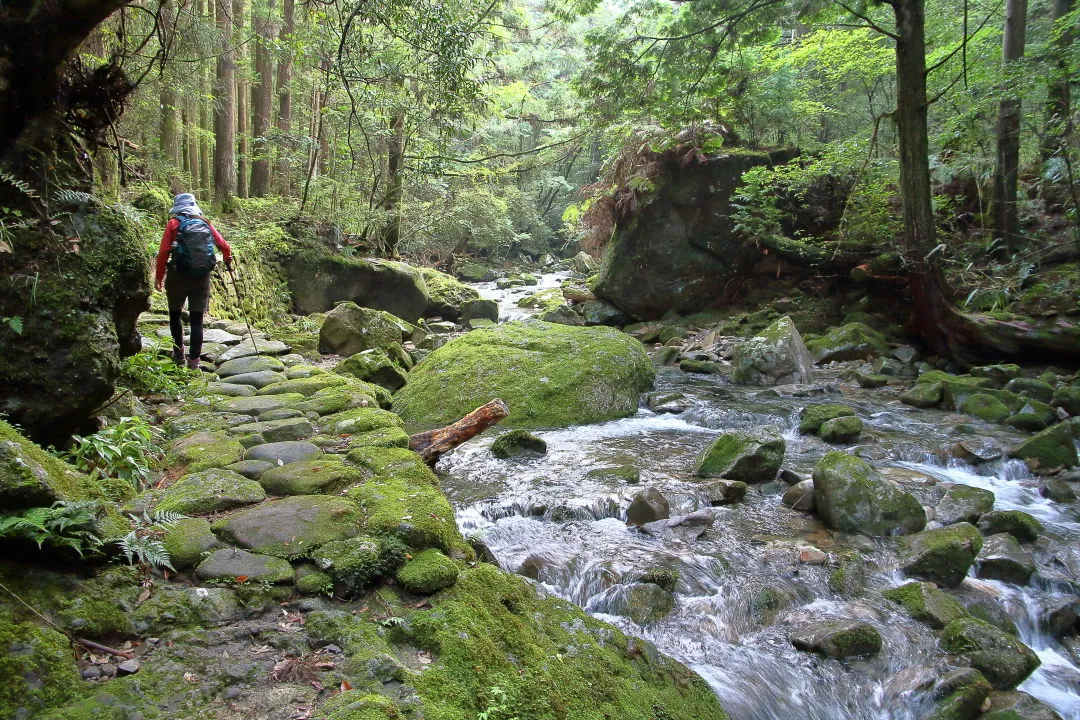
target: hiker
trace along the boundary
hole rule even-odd
[[[173,360],[178,365],[184,365],[183,327],[181,312],[186,300],[188,304],[190,328],[190,345],[186,364],[189,369],[198,369],[203,341],[203,316],[208,307],[211,273],[216,264],[214,245],[221,250],[226,268],[231,270],[231,248],[209,221],[204,218],[194,196],[189,193],[175,195],[168,222],[156,258],[155,288],[160,291],[164,285],[168,303],[170,326],[173,343]]]

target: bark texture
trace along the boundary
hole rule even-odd
[[[1021,100],[1017,97],[1006,96],[1000,101],[996,131],[996,158],[992,206],[994,217],[994,233],[1009,251],[1016,251],[1018,242],[1018,228],[1017,190],[1020,142]],[[1003,92],[1011,85],[1008,79],[1011,65],[1023,57],[1026,37],[1027,0],[1007,0],[1002,55],[1002,71],[1006,78]]]
[[[267,6],[260,9],[253,4],[252,13],[252,25],[259,38],[255,51],[256,84],[252,90],[252,141],[253,156],[251,162],[251,176],[249,192],[252,197],[266,196],[270,191],[270,163],[268,138],[272,111],[273,89],[273,65],[269,46],[273,38],[273,24],[272,20],[273,0],[268,0]]]
[[[235,121],[236,89],[235,79],[236,69],[233,54],[231,6],[230,0],[216,0],[216,20],[221,48],[216,67],[214,118],[215,149],[214,156],[214,198],[220,204],[237,193],[237,171],[235,153],[235,143],[236,125]]]
[[[434,465],[441,456],[490,427],[496,424],[509,415],[509,409],[501,399],[494,399],[449,426],[410,436],[410,449],[418,453],[428,465]]]

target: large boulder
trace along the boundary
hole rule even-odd
[[[431,301],[430,293],[420,271],[403,263],[381,260],[360,260],[306,250],[295,255],[283,265],[295,312],[302,314],[330,311],[339,301],[350,301],[360,306],[388,312],[414,322],[425,313]]]
[[[898,488],[862,460],[846,453],[833,451],[825,455],[815,467],[813,473],[815,505],[819,516],[828,527],[839,530],[862,532],[878,536],[919,532],[926,524],[925,512],[916,498]]]
[[[828,619],[811,623],[797,630],[792,637],[792,644],[799,650],[815,652],[833,658],[876,655],[882,649],[882,639],[878,631],[868,623],[857,620]]]
[[[422,267],[419,271],[425,282],[429,295],[429,302],[423,313],[424,317],[441,317],[448,320],[456,320],[461,317],[463,305],[471,301],[481,299],[478,291],[454,278],[433,268]]]
[[[952,622],[944,629],[941,640],[942,648],[948,652],[964,656],[972,666],[981,672],[995,689],[1003,690],[1013,688],[1030,675],[1041,663],[1037,655],[1028,647],[1012,636],[985,622],[972,618],[962,618]]]
[[[817,361],[822,362],[864,359],[887,353],[889,347],[883,336],[877,331],[859,322],[853,322],[830,330],[824,335],[808,342],[807,347]]]
[[[314,495],[289,497],[264,503],[238,512],[213,524],[212,528],[217,535],[239,546],[261,554],[288,558],[302,556],[329,542],[355,537],[359,534],[363,515],[357,506],[344,498]]]
[[[609,420],[633,414],[637,410],[639,394],[651,386],[655,372],[640,343],[614,329],[602,327],[574,327],[529,320],[475,330],[440,347],[410,371],[408,384],[394,397],[394,408],[412,429],[440,427],[453,422],[494,398],[501,398],[510,409],[507,425],[534,427],[560,427]]]
[[[1010,455],[1024,460],[1037,469],[1048,470],[1056,467],[1069,466],[1074,466],[1078,464],[1078,457],[1071,428],[1068,424],[1062,423],[1041,432],[1026,440],[1017,447],[1010,451]]]
[[[777,320],[760,334],[748,340],[736,349],[733,360],[735,370],[732,377],[736,382],[754,385],[802,384],[811,383],[814,361],[793,322],[786,316]]]
[[[978,530],[969,523],[959,523],[946,527],[925,531],[904,539],[901,545],[901,566],[905,573],[934,582],[945,587],[955,587],[961,583],[982,547],[983,542]]]
[[[102,205],[95,200],[81,205],[65,218],[62,236],[32,228],[16,230],[9,243],[12,252],[0,252],[0,318],[17,318],[22,330],[16,332],[17,324],[0,321],[0,412],[38,443],[62,445],[73,432],[80,432],[90,416],[113,395],[123,357],[140,351],[141,343],[136,325],[139,314],[149,308],[150,285],[143,232],[121,208]],[[70,209],[57,205],[55,211]]]
[[[342,302],[327,314],[320,330],[319,343],[319,351],[323,353],[335,353],[347,357],[367,350],[401,342],[403,338],[402,320],[388,313],[365,307],[361,307],[351,302]]]
[[[751,483],[772,481],[781,467],[786,449],[786,441],[777,427],[769,425],[745,431],[732,431],[724,434],[711,444],[701,457],[695,474],[700,477],[719,477]]]
[[[656,319],[669,310],[685,314],[701,310],[719,298],[728,282],[750,267],[761,256],[754,243],[746,243],[734,234],[730,217],[732,197],[741,184],[742,173],[751,168],[788,160],[776,153],[737,151],[709,158],[707,162],[690,164],[683,167],[673,158],[664,164],[655,182],[655,189],[639,199],[636,209],[630,217],[619,222],[604,255],[594,293],[638,319]]]

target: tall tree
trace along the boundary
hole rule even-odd
[[[996,133],[996,157],[992,206],[994,215],[994,234],[1008,250],[1015,250],[1018,238],[1017,182],[1019,165],[1021,101],[1014,89],[1016,80],[1010,78],[1011,69],[1024,55],[1027,19],[1027,0],[1007,0],[1002,50],[1003,96],[999,105]]]
[[[255,64],[256,82],[252,90],[252,141],[253,156],[251,162],[251,175],[249,192],[252,197],[261,197],[269,194],[271,181],[269,136],[273,101],[273,63],[270,47],[273,37],[273,16],[274,0],[266,0],[266,5],[261,7],[252,2],[252,26],[258,36],[258,43],[255,48]]]
[[[161,114],[159,131],[160,137],[160,150],[166,162],[172,166],[179,165],[180,137],[178,122],[178,116],[179,94],[172,78],[163,73],[161,78],[160,109]],[[163,40],[166,46],[171,45],[174,34],[174,8],[171,0],[163,0],[161,7],[162,28]]]
[[[217,56],[216,71],[214,117],[215,150],[214,157],[214,197],[219,204],[237,193],[237,171],[235,153],[235,135],[236,131],[235,112],[236,99],[235,68],[232,37],[233,23],[231,15],[232,9],[230,0],[216,0],[216,20],[221,50]]]
[[[283,0],[283,23],[279,37],[282,50],[277,70],[278,108],[276,126],[280,140],[279,157],[275,177],[277,194],[285,196],[290,193],[290,162],[292,111],[292,99],[291,88],[293,65],[293,53],[291,46],[295,29],[294,12],[294,0]]]
[[[1070,76],[1066,55],[1076,36],[1075,27],[1063,24],[1062,20],[1072,12],[1075,0],[1053,0],[1051,19],[1054,23],[1051,40],[1051,80],[1047,88],[1047,99],[1045,109],[1044,131],[1041,140],[1041,151],[1044,162],[1062,151],[1071,108],[1071,84],[1075,81]]]
[[[238,69],[236,76],[236,108],[236,132],[238,140],[237,165],[237,195],[242,198],[248,197],[249,164],[249,118],[250,88],[247,79],[245,56],[247,43],[242,42],[245,16],[246,12],[245,0],[233,0],[232,8],[234,27],[234,36],[237,40],[234,56]]]

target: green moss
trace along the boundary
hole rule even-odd
[[[956,410],[988,422],[998,424],[1004,422],[1011,414],[1009,408],[998,399],[991,395],[984,393],[974,393],[962,398]]]
[[[169,466],[186,466],[189,472],[196,472],[213,468],[222,468],[242,459],[245,451],[244,446],[237,440],[226,435],[212,432],[196,432],[173,441],[169,446],[168,461]]]
[[[499,435],[492,444],[490,450],[496,457],[504,459],[521,455],[536,454],[544,454],[547,450],[546,442],[540,438],[522,429],[516,429]]]
[[[946,694],[936,705],[933,714],[926,720],[969,720],[978,714],[982,705],[993,688],[983,675],[976,670],[964,669],[948,674],[941,679],[935,689],[935,694]],[[985,714],[978,717],[985,719]]]
[[[213,534],[210,527],[210,523],[204,518],[188,518],[179,521],[167,530],[163,542],[174,567],[181,570],[193,567],[203,559],[204,554],[222,545]]]
[[[155,510],[162,512],[189,514],[198,514],[222,511],[259,502],[265,499],[266,495],[258,483],[234,472],[223,468],[213,468],[206,470],[187,474],[168,487],[162,494]]]
[[[938,406],[942,401],[944,390],[944,385],[939,382],[918,382],[902,394],[900,398],[901,402],[908,405],[919,408],[933,408]]]
[[[409,435],[400,427],[386,427],[356,434],[349,438],[348,446],[350,450],[362,447],[408,448],[410,443]]]
[[[640,582],[645,583],[654,584],[669,592],[674,592],[680,578],[680,574],[677,570],[664,569],[662,568],[648,571],[640,577]]]
[[[821,404],[805,407],[800,414],[800,422],[798,430],[802,434],[817,434],[822,424],[827,421],[838,417],[855,416],[854,410],[846,405],[834,404]]]
[[[452,508],[437,486],[411,482],[407,476],[378,475],[349,489],[345,496],[359,505],[363,512],[363,526],[369,534],[398,536],[414,548],[437,547],[446,551],[462,548],[464,542],[457,529]]]
[[[92,479],[72,466],[60,460],[20,434],[9,424],[0,419],[0,506],[10,509],[35,506],[46,506],[57,500],[111,500],[120,501],[130,498],[134,493],[130,483],[109,482]]]
[[[4,679],[0,686],[0,717],[12,718],[23,717],[38,717],[42,711],[70,700],[82,690],[82,680],[73,660],[71,647],[66,637],[54,629],[15,622],[10,615],[0,612],[0,672]]]
[[[614,628],[593,619],[572,604],[553,598],[541,599],[525,581],[483,564],[462,574],[455,586],[439,596],[433,610],[414,613],[406,629],[412,641],[433,652],[438,660],[414,680],[429,720],[467,720],[502,704],[522,720],[556,717],[608,717],[630,720],[727,718],[715,695],[698,675],[658,653],[644,641],[630,639]],[[491,688],[500,688],[497,698]]]
[[[295,585],[298,592],[304,595],[333,595],[333,580],[329,574],[320,570],[316,565],[303,564],[296,568],[296,576]]]
[[[366,473],[330,456],[326,456],[316,459],[290,463],[283,466],[273,467],[260,474],[258,484],[272,495],[295,495],[332,494],[345,487],[363,479]]]
[[[881,333],[861,323],[854,322],[830,330],[823,336],[806,342],[807,348],[818,362],[837,360],[850,360],[868,358],[874,355],[881,355],[888,352],[888,345]]]
[[[927,583],[912,582],[883,592],[883,596],[903,606],[913,618],[937,628],[942,628],[952,621],[968,615],[960,603],[950,596]]]
[[[1037,434],[1010,451],[1010,455],[1027,461],[1038,469],[1049,469],[1063,466],[1067,467],[1078,465],[1078,457],[1073,438],[1072,428],[1063,422]]]
[[[841,530],[864,532],[877,536],[918,532],[926,525],[925,512],[915,497],[893,486],[863,460],[847,453],[833,451],[826,454],[815,467],[813,472],[815,505],[819,516],[828,527]]]
[[[318,567],[330,575],[346,594],[356,594],[373,584],[384,576],[392,573],[405,559],[406,549],[399,539],[389,537],[379,538],[363,536],[340,541],[330,542],[320,547],[311,554],[312,559]]]
[[[326,374],[291,380],[286,380],[268,385],[256,391],[259,396],[289,393],[298,393],[305,396],[312,396],[317,392],[324,389],[343,386],[349,384],[348,380],[340,375]]]
[[[346,691],[332,697],[321,707],[321,716],[328,720],[384,720],[400,718],[404,716],[396,704],[384,695],[354,691]]]
[[[432,548],[421,552],[405,563],[398,571],[396,577],[403,587],[410,592],[422,594],[431,594],[451,586],[458,578],[459,570],[456,564],[437,549]]]
[[[333,387],[318,391],[306,400],[290,404],[291,408],[299,410],[305,413],[314,412],[321,416],[331,414],[358,407],[388,407],[391,401],[389,393],[383,388],[373,385],[356,381],[347,386]]]

